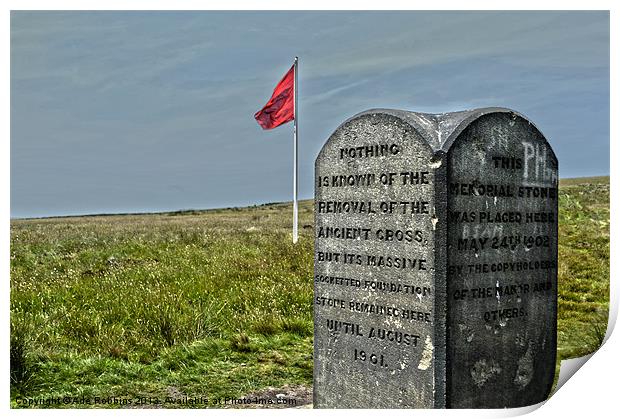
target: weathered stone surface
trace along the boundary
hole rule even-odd
[[[334,133],[319,155],[316,168],[315,341],[315,405],[346,408],[367,407],[432,407],[434,402],[433,296],[434,236],[433,232],[434,182],[432,175],[432,148],[408,123],[391,115],[378,113],[351,120]],[[406,287],[396,293],[390,289],[398,286]],[[384,313],[367,313],[372,308]]]
[[[555,355],[555,331],[557,284],[557,197],[532,196],[557,193],[557,160],[543,136],[526,119],[507,109],[491,108],[440,115],[378,109],[359,114],[342,124],[327,141],[315,163],[315,344],[314,403],[315,407],[356,408],[511,407],[535,403],[546,398],[553,378]]]
[[[524,119],[507,113],[496,113],[482,116],[473,122],[459,135],[448,153],[449,169],[448,202],[448,371],[448,407],[461,408],[520,406],[530,405],[545,400],[553,380],[556,348],[557,257],[557,161],[551,149],[538,130]]]

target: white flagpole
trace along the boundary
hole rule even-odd
[[[298,57],[295,57],[294,66],[294,124],[293,165],[293,243],[297,243],[298,239],[298,204],[297,200],[298,192],[298,138]]]

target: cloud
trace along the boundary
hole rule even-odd
[[[579,151],[580,138],[587,138],[593,147],[608,148],[608,133],[596,131],[595,138],[587,125],[573,123],[585,114],[597,128],[609,125],[609,14],[605,12],[343,12],[11,12],[11,163],[12,215],[69,211],[90,202],[92,209],[107,202],[126,211],[272,201],[289,195],[291,126],[264,132],[251,117],[265,102],[296,54],[300,56],[300,154],[300,185],[302,196],[312,195],[312,160],[326,138],[344,119],[367,108],[390,107],[438,112],[490,105],[514,106],[544,125],[545,133],[562,139],[564,167],[599,168],[601,160]],[[179,185],[187,192],[164,187],[160,185]],[[198,191],[209,189],[203,197]]]
[[[604,12],[581,13],[577,12],[490,12],[474,13],[448,12],[440,13],[413,12],[400,14],[378,13],[355,13],[350,26],[343,26],[338,33],[319,34],[317,41],[333,43],[328,52],[314,54],[308,65],[308,73],[319,73],[323,76],[347,75],[353,73],[363,75],[389,73],[463,59],[494,57],[522,65],[558,65],[588,67],[599,64],[598,58],[608,47],[609,28],[600,22],[609,15]],[[344,38],[352,26],[359,30],[359,39],[346,42],[334,42],[340,38]],[[604,42],[596,43],[592,39],[598,39]]]
[[[321,93],[312,95],[305,100],[304,103],[306,105],[315,105],[325,101],[356,87],[361,86],[369,82],[369,79],[364,79],[354,82],[325,91]]]

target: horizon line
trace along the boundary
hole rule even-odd
[[[66,214],[31,217],[10,217],[10,221],[17,220],[38,220],[60,218],[93,217],[127,216],[130,215],[158,215],[180,213],[178,214],[193,212],[204,212],[220,210],[242,209],[256,207],[262,207],[270,205],[292,205],[292,201],[274,201],[264,203],[241,206],[215,207],[211,208],[186,208],[157,211],[120,212],[85,213],[83,214]],[[560,182],[564,180],[585,179],[583,180],[605,177],[611,177],[609,173],[606,175],[598,175],[560,178]],[[314,196],[310,198],[298,200],[303,201],[313,200]]]

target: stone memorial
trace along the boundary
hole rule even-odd
[[[557,283],[558,161],[542,133],[522,115],[505,108],[488,108],[436,115],[384,109],[368,110],[345,121],[330,137],[317,157],[315,168],[314,408],[498,408],[527,406],[547,399],[554,379],[556,349]]]

